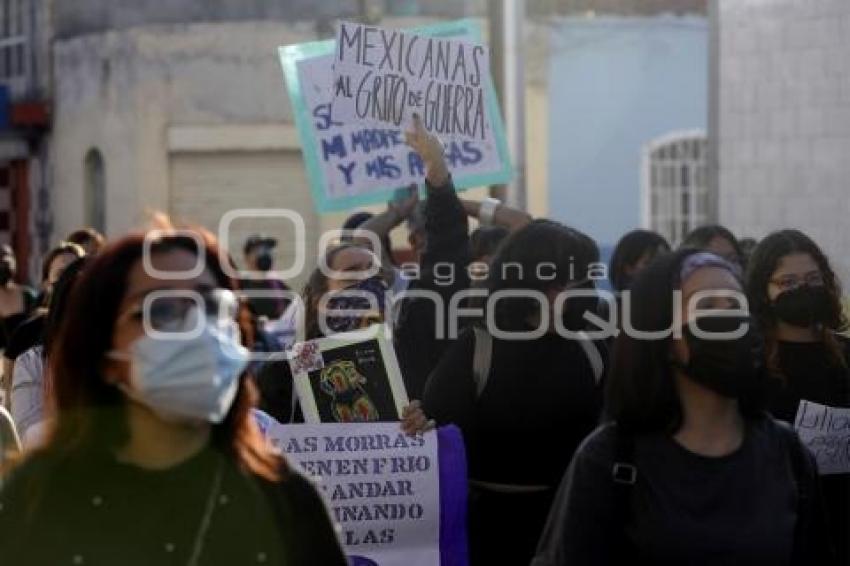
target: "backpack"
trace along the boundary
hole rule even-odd
[[[487,384],[492,363],[493,337],[484,329],[478,326],[473,326],[474,336],[473,377],[476,387],[476,398],[480,397]],[[533,486],[501,484],[470,479],[470,488],[505,494],[524,494],[545,492],[549,490],[549,486]],[[602,356],[594,343],[583,332],[579,332],[580,338],[579,342],[587,356],[593,372],[596,385],[600,383],[604,373],[604,364]]]

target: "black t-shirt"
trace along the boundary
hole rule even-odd
[[[748,422],[742,446],[729,456],[713,458],[692,453],[677,443],[670,435],[645,435],[634,439],[634,463],[638,471],[637,482],[630,488],[630,517],[624,517],[612,471],[617,452],[617,427],[607,424],[589,436],[579,449],[562,483],[532,566],[593,565],[619,564],[756,565],[782,566],[791,564],[797,523],[799,492],[796,481],[802,481],[816,508],[820,505],[813,460],[806,458],[806,474],[797,479],[791,453],[794,436],[769,417]],[[824,564],[826,544],[822,539],[822,522],[807,522],[801,540],[807,540],[802,564]]]
[[[845,365],[836,362],[827,345],[822,342],[778,342],[778,363],[784,379],[776,382],[770,397],[770,410],[776,418],[793,424],[795,419],[800,401],[804,399],[816,403],[837,407],[850,407],[850,341],[841,337],[837,337],[845,359]]]
[[[425,413],[440,424],[454,423],[462,429],[466,448],[470,477],[482,481],[510,484],[557,486],[577,446],[598,424],[601,401],[601,388],[597,383],[590,361],[578,342],[549,334],[535,340],[493,340],[489,378],[481,396],[477,396],[473,368],[475,334],[467,328],[448,349],[427,381],[422,401]]]
[[[40,311],[20,324],[12,334],[3,355],[9,360],[13,361],[19,356],[34,346],[38,345],[43,343],[43,335],[47,317],[45,312]]]
[[[776,418],[794,424],[800,401],[804,400],[834,407],[850,407],[850,341],[839,336],[839,344],[844,354],[846,366],[836,362],[827,345],[822,342],[807,343],[791,342],[778,342],[778,361],[784,379],[777,380],[771,395],[769,408]],[[850,474],[832,474],[820,476],[832,537],[842,564],[850,564]]]
[[[3,564],[112,566],[185,565],[200,538],[200,565],[345,565],[345,560],[324,507],[314,488],[301,476],[293,472],[280,482],[272,483],[244,473],[218,452],[208,449],[175,467],[164,471],[152,471],[117,462],[113,457],[102,455],[57,464],[38,454],[18,468],[0,494],[0,545]],[[203,538],[198,535],[205,520],[209,525]],[[220,469],[220,489],[212,489]]]

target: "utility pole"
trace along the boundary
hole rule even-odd
[[[708,5],[709,32],[708,97],[707,159],[708,207],[707,214],[709,223],[720,223],[719,166],[719,134],[718,130],[719,120],[719,79],[720,25],[718,0],[709,0]]]
[[[524,60],[524,24],[526,15],[525,0],[503,0],[490,3],[490,36],[491,70],[506,128],[507,143],[515,174],[513,182],[507,186],[493,186],[490,191],[491,195],[504,201],[512,206],[523,210],[527,208],[525,164],[525,83]]]

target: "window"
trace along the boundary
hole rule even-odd
[[[644,227],[660,233],[674,245],[678,244],[686,234],[701,224],[710,222],[708,206],[711,201],[706,181],[706,137],[703,131],[687,131],[668,134],[646,144],[643,153],[642,213]]]
[[[86,224],[102,233],[105,233],[106,215],[105,199],[106,195],[104,163],[100,150],[92,148],[86,154],[84,166],[84,199]]]
[[[7,81],[25,77],[28,71],[28,47],[27,30],[30,0],[0,0],[0,81]]]

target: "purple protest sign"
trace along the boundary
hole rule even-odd
[[[440,566],[468,566],[468,554],[466,522],[468,489],[465,450],[461,430],[453,424],[437,429],[440,485]]]

